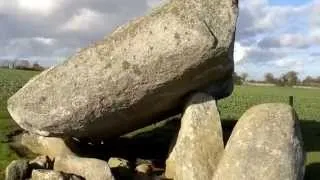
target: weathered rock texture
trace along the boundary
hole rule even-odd
[[[299,123],[294,111],[290,106],[283,104],[263,104],[251,108],[242,116],[236,125],[228,142],[224,153],[214,177],[213,180],[274,180],[278,179],[285,180],[302,180],[304,172],[304,156]]]
[[[201,89],[212,92],[213,96],[222,97],[228,95],[232,90],[232,83],[231,78],[233,70],[233,53],[234,37],[238,7],[235,0],[171,0],[148,15],[137,19],[117,29],[103,40],[83,50],[69,58],[67,62],[47,70],[31,80],[27,84],[8,100],[8,109],[12,117],[22,128],[45,136],[70,135],[76,137],[107,137],[119,135],[152,123],[176,111],[182,98],[190,92]]]
[[[64,140],[60,138],[50,137],[45,137],[34,134],[26,133],[22,135],[19,143],[23,146],[27,148],[32,152],[39,155],[45,155],[51,157],[49,158],[53,158],[57,156],[66,155],[74,155],[74,154],[69,148],[66,144]]]
[[[181,122],[181,127],[175,144],[166,162],[166,171],[165,173],[166,177],[178,180],[211,180],[223,152],[224,148],[221,123],[219,114],[216,105],[216,101],[212,99],[212,97],[205,94],[196,94],[191,98],[183,115]]]
[[[32,176],[31,180],[66,180],[69,178],[64,177],[62,173],[60,172],[58,172],[50,170],[33,170],[32,172]]]
[[[87,180],[114,180],[114,178],[108,165],[107,162],[101,160],[90,158],[82,158],[74,156],[58,156],[60,157],[56,157],[54,164],[54,170],[57,171],[61,171],[65,173],[68,173],[78,175],[86,179]]]
[[[32,173],[31,180],[86,180],[82,177],[71,174],[68,174],[61,172],[50,170],[40,169],[36,169],[32,171]]]
[[[13,161],[8,165],[6,169],[5,180],[23,180],[28,177],[29,172],[28,161],[24,160],[17,160]]]

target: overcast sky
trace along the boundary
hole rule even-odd
[[[160,2],[160,0],[0,0],[0,59],[12,59],[21,58],[39,62],[48,66],[61,62],[80,48],[87,46],[91,43],[102,38],[120,25],[135,17],[143,15],[153,6]],[[249,78],[261,79],[266,72],[271,72],[277,75],[290,70],[298,71],[301,77],[308,75],[320,76],[320,0],[240,0],[240,13],[237,30],[235,52],[236,72],[249,72]]]

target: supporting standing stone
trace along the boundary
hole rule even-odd
[[[8,165],[6,169],[5,180],[23,180],[27,178],[29,174],[29,170],[30,170],[28,166],[28,161],[24,160],[16,160],[14,161],[13,161]]]
[[[291,106],[284,104],[263,104],[251,108],[242,116],[236,125],[228,142],[225,151],[214,176],[213,180],[303,180],[304,170],[304,155],[301,135],[299,123],[294,111]]]
[[[175,144],[166,162],[166,177],[178,180],[211,180],[224,149],[220,117],[216,106],[216,102],[212,97],[205,94],[199,94],[192,95],[192,97],[189,101],[182,118],[181,123],[181,127]]]

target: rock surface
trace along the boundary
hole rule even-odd
[[[116,168],[121,167],[125,168],[130,169],[130,166],[129,161],[121,158],[112,157],[108,160],[108,164],[110,168]]]
[[[6,169],[5,180],[23,180],[28,177],[29,173],[28,161],[24,160],[17,160],[13,161],[8,165]]]
[[[32,173],[31,180],[85,180],[85,179],[79,176],[77,176],[72,174],[68,174],[56,171],[51,170],[39,169],[37,170],[33,170]]]
[[[138,174],[145,175],[151,175],[153,171],[153,169],[152,164],[147,164],[147,163],[145,164],[140,164],[136,166],[135,170]]]
[[[26,133],[22,135],[19,143],[24,146],[26,147],[32,152],[36,154],[49,156],[51,159],[57,156],[66,155],[74,155],[74,154],[69,148],[66,144],[64,140],[60,138],[50,137],[45,137],[34,134],[28,133]]]
[[[178,180],[211,180],[223,152],[224,148],[222,130],[219,113],[216,106],[216,102],[212,97],[201,93],[199,93],[192,96],[186,107],[185,111],[181,120],[181,127],[175,143],[166,162],[166,171],[165,173],[166,177]]]
[[[86,179],[87,180],[114,180],[114,178],[108,165],[107,162],[101,160],[90,158],[82,158],[74,156],[60,156],[55,158],[54,166],[54,170],[57,171],[61,171],[65,173],[73,174],[78,175]]]
[[[116,179],[130,179],[132,177],[133,173],[132,169],[131,171],[130,162],[128,160],[120,158],[112,157],[108,160],[108,164],[111,169],[112,173]]]
[[[214,92],[213,96],[220,97],[228,95],[231,91],[232,83],[231,79],[234,67],[233,58],[234,35],[238,10],[237,1],[227,0],[172,0],[147,15],[118,28],[106,38],[72,56],[64,63],[49,69],[32,79],[14,95],[8,101],[8,110],[15,121],[23,128],[31,132],[46,136],[68,135],[74,137],[90,137],[95,138],[117,136],[152,123],[179,111],[180,101],[189,93],[200,89]]]
[[[67,180],[67,178],[60,172],[58,172],[50,170],[34,170],[33,169],[32,174],[31,180]]]
[[[277,179],[290,180],[303,180],[304,168],[304,155],[299,123],[294,111],[289,105],[283,104],[263,104],[251,108],[245,112],[236,125],[226,146],[225,151],[214,176],[213,180],[273,180]]]

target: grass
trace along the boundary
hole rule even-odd
[[[16,127],[16,125],[12,123],[13,122],[9,119],[9,115],[8,114],[4,112],[0,112],[0,154],[0,178],[1,180],[4,176],[4,171],[6,166],[13,160],[17,159],[18,157],[16,153],[15,153],[11,150],[6,142],[7,140],[5,135],[9,133],[10,131]]]
[[[32,71],[19,70],[1,69],[0,67],[0,111],[5,111],[7,99],[23,86],[30,78],[37,74],[38,74],[38,72]]]
[[[308,89],[285,87],[272,87],[250,86],[236,86],[234,93],[229,97],[220,101],[219,102],[219,107],[222,114],[222,119],[237,119],[249,108],[254,105],[263,103],[276,102],[289,103],[289,96],[294,96],[294,107],[298,114],[301,120],[320,120],[320,112],[319,114],[320,106],[320,89]]]
[[[20,70],[16,70],[2,69],[0,67],[0,179],[4,179],[4,171],[6,166],[13,160],[18,158],[17,154],[11,150],[6,142],[7,140],[6,135],[13,130],[17,128],[17,126],[10,118],[10,116],[6,109],[6,105],[7,99],[23,86],[29,79],[38,73],[38,72]]]
[[[307,152],[307,159],[306,180],[313,179],[320,179],[320,111],[320,89],[303,89],[284,87],[272,87],[236,86],[235,90],[232,96],[222,100],[218,103],[223,123],[228,123],[228,120],[236,120],[249,108],[254,105],[270,102],[279,102],[288,103],[290,95],[294,96],[294,106],[301,121],[302,132],[306,150]],[[38,73],[38,72],[16,70],[0,69],[0,179],[2,179],[5,167],[13,160],[19,158],[9,147],[7,143],[5,143],[7,134],[17,127],[10,118],[9,114],[6,110],[6,105],[7,99],[26,83],[29,79]],[[150,127],[143,130],[147,133],[150,132]],[[141,139],[141,129],[139,132]],[[151,127],[152,131],[155,127]],[[159,130],[156,131],[159,135]]]

